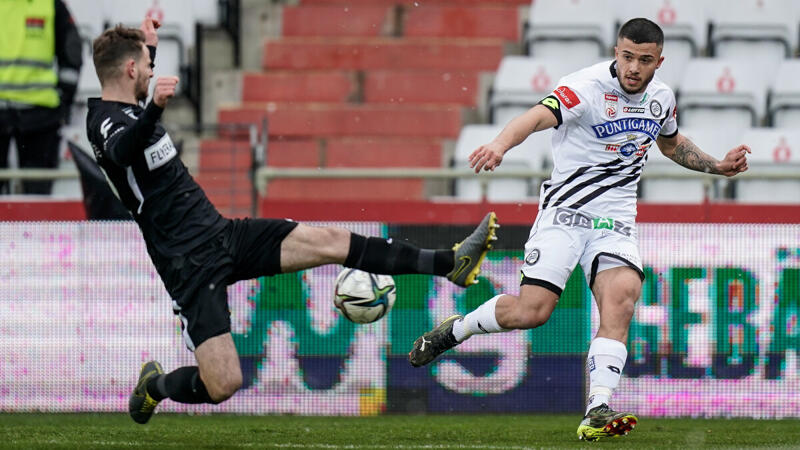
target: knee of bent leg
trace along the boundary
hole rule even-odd
[[[540,302],[528,301],[521,297],[522,308],[518,317],[522,323],[520,328],[535,328],[544,325],[549,320],[552,310],[549,306]]]
[[[242,386],[242,377],[241,372],[227,375],[215,383],[211,383],[206,386],[210,398],[216,403],[220,403],[232,397]]]

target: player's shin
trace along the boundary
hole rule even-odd
[[[461,342],[468,338],[474,334],[479,334],[496,333],[508,331],[507,329],[501,327],[498,322],[496,316],[496,305],[498,300],[502,294],[494,297],[483,304],[460,320],[456,321],[453,325],[453,334],[457,341]]]
[[[618,386],[627,356],[627,350],[624,343],[612,339],[597,337],[591,343],[587,359],[587,365],[589,369],[590,383],[587,411],[602,404],[608,404],[614,389]]]
[[[445,276],[453,267],[453,250],[435,250],[421,249],[407,242],[373,237],[366,237],[356,234],[351,234],[351,240],[349,252],[344,264],[347,267],[359,269],[366,272],[391,275],[398,274],[427,274]]]
[[[189,404],[212,403],[219,403],[212,400],[208,393],[206,388],[199,376],[199,371],[197,366],[189,366],[179,368],[170,373],[161,375],[153,379],[148,382],[147,390],[157,401],[167,397],[176,402]]]

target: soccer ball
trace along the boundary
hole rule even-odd
[[[395,283],[392,277],[388,275],[380,275],[368,273],[357,269],[346,268],[337,276],[335,284],[334,303],[343,316],[353,322],[363,324],[374,322],[386,315],[391,309],[395,301],[396,295]]]

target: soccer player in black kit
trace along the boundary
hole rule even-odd
[[[179,316],[186,345],[195,355],[197,366],[181,367],[166,375],[157,361],[144,363],[129,402],[129,413],[137,423],[147,423],[159,401],[167,398],[183,403],[219,403],[229,398],[242,386],[242,375],[238,355],[232,339],[226,287],[236,281],[302,270],[326,264],[341,264],[374,273],[393,274],[418,273],[444,276],[462,287],[474,284],[482,261],[495,236],[497,226],[495,213],[488,213],[475,231],[451,250],[420,249],[404,241],[361,236],[338,227],[313,227],[288,220],[266,219],[226,219],[219,214],[177,156],[176,148],[159,120],[178,83],[177,77],[159,77],[151,101],[144,109],[156,51],[158,22],[147,18],[139,29],[118,26],[105,32],[93,42],[94,64],[102,86],[102,97],[89,99],[87,130],[96,158],[119,197],[140,227],[148,252],[173,302],[174,313]]]

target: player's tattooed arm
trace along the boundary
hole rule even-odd
[[[748,170],[746,154],[751,153],[751,149],[746,145],[740,145],[730,150],[722,160],[717,160],[700,149],[686,137],[679,133],[671,137],[660,136],[657,140],[657,144],[664,155],[681,165],[687,168],[705,173],[722,175],[730,177]]]
[[[704,152],[686,137],[678,133],[676,136],[667,138],[662,136],[658,138],[657,143],[663,154],[682,166],[696,171],[713,174],[720,174],[722,173],[718,167],[719,161]]]

